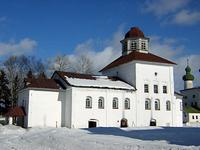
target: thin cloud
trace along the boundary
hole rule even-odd
[[[33,49],[37,46],[37,42],[34,40],[27,38],[25,38],[21,40],[17,43],[18,42],[0,42],[0,56],[13,55],[19,55],[32,52]]]
[[[75,54],[71,55],[70,56],[71,61],[75,61],[79,55],[84,53],[85,54],[90,58],[93,63],[94,69],[94,73],[98,73],[98,71],[102,69],[104,66],[108,64],[121,55],[121,45],[120,40],[124,39],[123,38],[124,33],[123,28],[121,25],[115,33],[114,32],[111,38],[100,42],[100,43],[104,43],[105,45],[100,51],[98,47],[96,47],[96,40],[94,39],[90,39],[85,42],[78,44],[75,49]]]
[[[200,22],[200,12],[198,11],[192,11],[194,12],[187,10],[183,10],[174,15],[172,19],[171,18],[171,22],[172,24],[185,25],[192,25],[197,23]]]
[[[152,13],[158,17],[160,17],[164,15],[166,15],[170,13],[172,13],[186,6],[190,1],[191,0],[146,0],[144,4],[143,10],[146,12]]]
[[[180,54],[181,54],[181,53],[184,49],[184,45],[179,44],[177,40],[173,38],[162,38],[158,36],[150,36],[150,52],[151,52],[160,56],[170,59],[175,59],[173,58]]]

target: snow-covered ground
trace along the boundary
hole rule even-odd
[[[200,150],[200,128],[189,127],[179,128],[158,127],[138,128],[128,128],[124,129],[118,128],[102,128],[80,129],[54,128],[38,128],[24,129],[14,126],[9,125],[5,126],[0,126],[0,150],[155,150],[182,150],[180,149],[189,150]]]

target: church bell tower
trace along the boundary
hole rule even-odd
[[[145,37],[143,32],[137,27],[132,27],[125,35],[124,39],[121,41],[122,45],[122,56],[127,55],[133,51],[143,52],[144,53],[148,53],[149,47],[149,38]]]

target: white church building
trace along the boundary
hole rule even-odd
[[[173,67],[176,63],[155,55],[149,52],[149,38],[145,37],[143,32],[138,27],[132,27],[126,34],[122,42],[122,56],[121,56],[106,66],[100,71],[103,75],[92,75],[75,73],[55,71],[51,78],[52,79],[39,78],[41,79],[29,78],[26,79],[25,88],[20,91],[19,95],[18,106],[23,106],[25,110],[26,115],[21,121],[24,127],[46,126],[76,128],[101,127],[125,127],[148,126],[152,125],[161,126],[182,126],[182,99],[174,93],[174,84]]]

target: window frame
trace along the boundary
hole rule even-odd
[[[98,109],[104,109],[104,97],[99,97],[98,102]]]
[[[90,109],[92,108],[92,97],[91,96],[87,96],[86,99],[85,104],[85,108]]]
[[[124,109],[129,110],[130,108],[130,99],[128,98],[127,97],[124,101]]]
[[[163,93],[166,94],[167,94],[168,90],[167,92],[167,86],[165,85],[163,85]]]
[[[160,110],[160,100],[158,99],[157,98],[154,102],[155,111],[156,110]]]
[[[145,100],[145,110],[151,110],[151,100],[147,98]]]
[[[149,84],[144,84],[144,93],[149,93]]]
[[[112,103],[112,108],[114,109],[118,109],[119,108],[118,103],[118,98],[116,97],[114,97]],[[114,104],[114,102],[115,102],[115,103]]]
[[[156,84],[154,84],[154,93],[158,94],[159,90],[158,89],[158,85]]]
[[[166,109],[167,111],[171,111],[171,103],[168,99],[166,102]]]

